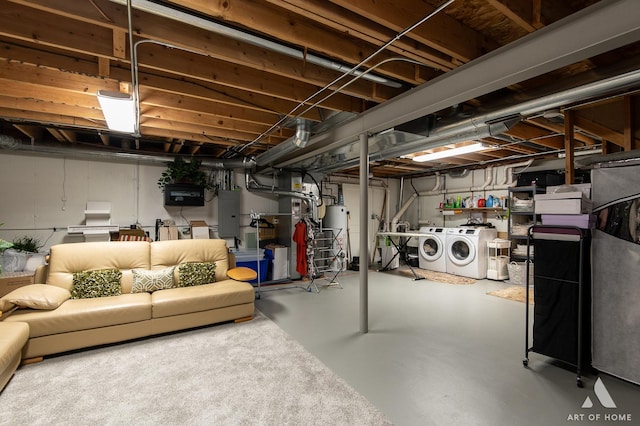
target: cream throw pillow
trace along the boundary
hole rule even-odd
[[[132,293],[152,292],[163,289],[173,288],[174,286],[173,277],[175,266],[159,270],[134,269],[132,270],[133,278]]]
[[[22,308],[26,308],[44,310],[52,310],[57,308],[63,303],[71,297],[70,292],[63,288],[51,285],[43,284],[32,284],[26,286],[20,287],[14,290],[0,299],[0,311],[8,311],[11,307],[16,306]]]

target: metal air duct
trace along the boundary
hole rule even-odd
[[[20,143],[11,147],[11,152],[29,152],[38,155],[93,160],[131,162],[147,164],[165,164],[173,159],[172,158],[132,153],[111,152],[105,151],[87,150],[75,148],[65,148],[49,146],[27,145]],[[202,159],[202,166],[213,169],[250,169],[255,167],[255,160],[248,158],[236,158],[234,159],[212,160]],[[3,145],[2,140],[16,140],[8,135],[0,135],[0,145]]]
[[[617,0],[600,2],[481,57],[367,111],[361,114],[355,119],[335,127],[325,134],[313,135],[302,154],[296,158],[275,163],[274,167],[286,167],[357,142],[361,132],[378,133],[418,118],[429,115],[494,91],[640,40],[640,22],[636,17],[640,15],[640,3],[636,0]],[[527,110],[516,107],[500,111],[496,114],[498,118],[514,114],[539,112],[563,104],[576,97],[593,96],[631,84],[637,84],[640,71],[612,78],[603,83],[594,83],[582,91],[564,93],[565,99],[547,97],[534,109]],[[617,25],[602,25],[602,22],[615,22]]]
[[[297,125],[296,133],[293,140],[293,144],[301,148],[305,147],[309,139],[311,134],[310,130],[311,126],[309,121],[301,118],[296,119]]]

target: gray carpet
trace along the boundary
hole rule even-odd
[[[47,359],[43,362],[21,367],[0,396],[0,424],[54,424],[91,425],[154,424],[279,425],[381,425],[390,423],[382,413],[264,315],[257,311],[255,320],[237,324],[227,324],[74,353]]]

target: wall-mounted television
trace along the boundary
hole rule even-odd
[[[166,184],[164,191],[164,206],[204,206],[205,202],[204,195],[204,187],[202,186],[191,184]]]

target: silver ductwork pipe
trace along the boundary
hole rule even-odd
[[[4,140],[17,140],[7,135],[0,135],[0,147],[4,147],[14,152],[27,152],[39,155],[91,160],[131,162],[146,164],[165,164],[173,160],[172,158],[132,153],[126,153],[65,148],[49,146],[27,145],[21,143],[8,145],[2,142]],[[202,159],[201,165],[206,168],[231,170],[232,169],[250,169],[256,166],[253,158],[241,158],[217,160],[212,160]]]
[[[255,165],[255,160],[251,158],[245,157],[240,158],[229,159],[211,160],[202,160],[202,166],[217,169],[252,169]]]
[[[310,128],[311,130],[311,125],[310,121],[300,118],[296,119],[297,125],[296,133],[294,137],[293,142],[297,147],[304,148],[309,140],[311,133]]]
[[[619,0],[598,3],[459,67],[416,88],[398,96],[361,114],[356,118],[333,128],[329,140],[324,133],[312,136],[303,154],[294,159],[274,163],[275,167],[283,167],[312,158],[356,142],[363,130],[376,134],[410,121],[445,109],[503,88],[640,40],[640,22],[636,17],[640,9],[640,3],[635,0]],[[607,92],[638,84],[640,80],[640,70],[636,70],[574,89],[562,92],[557,98],[553,95],[540,98],[537,107],[533,108],[536,101],[527,102],[525,107],[520,105],[497,112],[495,118],[516,114],[523,115],[542,111],[549,108],[597,96]],[[602,22],[615,22],[617,25],[602,25]]]
[[[11,136],[7,135],[0,134],[0,148],[8,150],[13,150],[17,149],[20,144],[21,146],[21,141],[18,139]]]
[[[267,151],[256,156],[256,162],[257,166],[268,166],[272,165],[274,161],[290,154],[297,150],[306,146],[311,136],[311,125],[310,121],[298,118],[296,134],[286,140],[271,148]]]
[[[312,203],[313,209],[317,208],[319,197],[312,193],[307,194],[305,193],[295,191],[281,190],[274,185],[270,186],[259,183],[248,169],[245,172],[245,188],[250,192],[267,193],[275,195],[289,196],[306,200]]]

